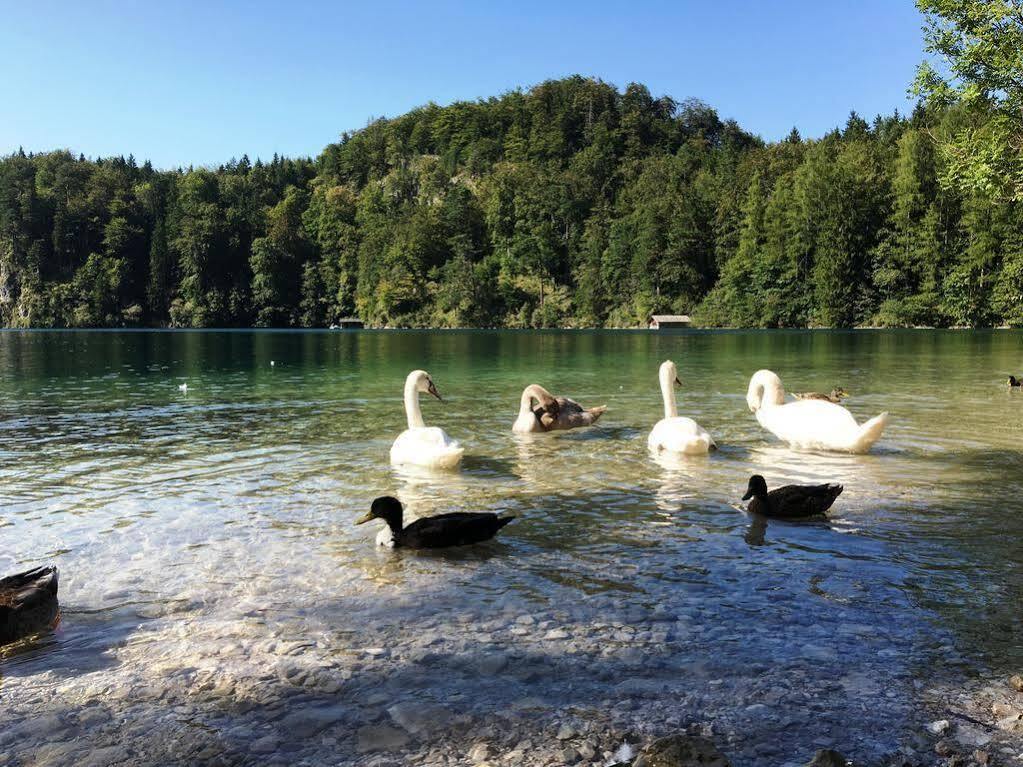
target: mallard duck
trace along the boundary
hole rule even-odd
[[[501,528],[512,520],[513,516],[500,517],[493,513],[481,512],[457,512],[422,518],[414,521],[407,526],[403,526],[403,506],[395,497],[385,496],[374,500],[369,511],[355,523],[362,524],[376,518],[383,520],[386,524],[376,538],[378,545],[409,548],[441,548],[478,543],[492,538]]]
[[[585,408],[575,401],[566,397],[553,395],[543,387],[537,384],[532,384],[523,390],[520,400],[520,409],[512,430],[517,433],[529,433],[565,430],[593,425],[606,410],[606,406]],[[534,400],[539,403],[536,408],[533,404]]]
[[[859,425],[851,413],[842,405],[818,400],[786,402],[784,388],[778,376],[769,370],[760,370],[751,378],[747,393],[747,404],[761,425],[794,448],[839,451],[854,453],[865,453],[880,437],[888,421],[888,413],[883,413]]]
[[[1014,376],[1010,375],[1007,383],[1010,388],[1018,388],[1023,386],[1023,380],[1019,380]]]
[[[796,518],[810,517],[824,514],[843,491],[843,486],[838,484],[828,484],[809,486],[787,485],[768,492],[766,481],[762,475],[752,475],[749,480],[743,500],[751,500],[747,510],[767,517]]]
[[[838,404],[845,398],[849,396],[845,389],[841,387],[835,387],[828,394],[817,392],[807,392],[793,393],[793,397],[798,400],[823,400]]]
[[[390,450],[391,463],[397,465],[411,465],[434,469],[453,469],[459,467],[465,449],[438,427],[429,427],[425,425],[419,403],[419,392],[426,392],[443,401],[430,375],[424,370],[414,370],[407,376],[404,388],[404,402],[408,428],[397,437]]]
[[[8,644],[40,631],[52,625],[58,616],[58,569],[48,565],[0,579],[0,645]]]

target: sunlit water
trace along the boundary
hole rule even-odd
[[[920,727],[922,695],[1016,668],[1021,661],[1023,395],[1003,385],[1008,373],[1023,373],[1023,336],[1013,332],[558,333],[464,332],[134,332],[0,333],[0,574],[54,561],[61,569],[62,622],[56,630],[0,660],[0,764],[67,764],[98,752],[97,763],[163,764],[175,759],[228,763],[467,763],[467,751],[482,740],[498,754],[519,748],[526,763],[545,763],[551,727],[564,720],[591,727],[602,765],[600,732],[654,735],[693,723],[710,724],[737,765],[802,763],[818,746],[834,746],[868,763],[892,752]],[[744,405],[747,378],[761,366],[775,370],[790,390],[845,388],[859,420],[889,410],[893,419],[883,439],[868,456],[791,452],[764,432]],[[457,510],[493,510],[518,517],[492,544],[440,554],[395,553],[374,547],[375,525],[353,526],[375,495],[399,495],[413,516]],[[417,366],[430,371],[445,401],[423,400],[426,423],[441,426],[468,449],[458,474],[407,475],[388,466],[388,445],[405,426],[400,392],[406,373]],[[750,473],[763,473],[770,483],[839,481],[846,489],[828,522],[755,524],[738,505]],[[709,457],[659,464],[646,451],[646,433],[661,415],[656,366],[667,357],[676,360],[683,383],[679,409],[708,428],[722,449]],[[609,410],[598,428],[523,439],[510,433],[522,387],[531,382]],[[405,702],[428,713],[420,724],[399,726],[389,707]],[[396,728],[399,742],[375,752],[374,729]]]

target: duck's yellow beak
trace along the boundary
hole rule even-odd
[[[363,516],[355,522],[356,525],[360,525],[369,521],[375,518],[375,517],[372,511],[369,511]]]

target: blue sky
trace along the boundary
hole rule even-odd
[[[700,98],[767,140],[781,138],[795,125],[806,136],[817,136],[844,122],[851,108],[868,117],[912,106],[905,93],[922,53],[921,18],[910,0],[742,2],[484,2],[287,2],[63,2],[0,0],[0,152],[65,148],[91,156],[131,153],[160,167],[216,164],[239,156],[313,155],[345,130],[358,129],[374,116],[394,116],[422,103],[481,98],[573,73],[596,76],[621,87],[631,81],[644,82],[655,95]]]

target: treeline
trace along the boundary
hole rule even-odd
[[[598,80],[574,76],[484,101],[422,107],[395,119],[379,120],[327,147],[317,160],[234,161],[219,168],[158,171],[129,157],[88,160],[64,151],[33,155],[20,152],[0,160],[0,324],[8,326],[325,326],[352,314],[378,326],[636,326],[652,313],[690,313],[705,325],[782,327],[880,325],[1023,325],[1023,219],[1017,203],[953,192],[939,182],[946,169],[932,137],[976,120],[953,107],[865,121],[853,113],[844,127],[818,140],[803,140],[795,130],[785,141],[767,144],[701,102],[655,98],[640,84],[619,90]]]

